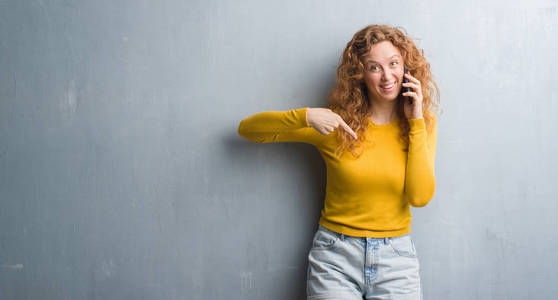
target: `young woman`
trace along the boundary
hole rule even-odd
[[[301,108],[285,111],[267,111],[254,114],[241,121],[238,130],[240,136],[257,143],[282,142],[302,142],[314,145],[326,161],[327,181],[324,205],[308,258],[307,279],[307,299],[422,299],[422,292],[417,251],[410,233],[411,217],[410,206],[422,207],[428,204],[435,192],[435,175],[434,168],[437,133],[437,120],[432,110],[438,107],[438,88],[432,77],[429,64],[410,38],[400,29],[384,25],[370,25],[356,32],[344,51],[337,72],[337,84],[329,95],[329,106],[325,108]],[[402,93],[404,87],[411,90]]]

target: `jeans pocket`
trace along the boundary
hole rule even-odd
[[[318,229],[314,236],[311,250],[330,250],[335,248],[339,239],[334,233],[325,230],[320,228],[321,229]]]
[[[400,256],[416,258],[417,254],[415,246],[410,236],[409,235],[405,235],[405,236],[394,238],[390,238],[390,245],[396,254]]]

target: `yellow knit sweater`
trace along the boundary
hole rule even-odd
[[[336,232],[352,236],[381,238],[399,236],[410,232],[412,215],[409,206],[421,207],[428,204],[435,192],[435,176],[434,169],[437,133],[437,120],[428,132],[423,118],[408,120],[410,125],[408,153],[403,150],[407,147],[399,139],[398,117],[391,124],[377,125],[370,120],[366,133],[365,149],[360,157],[356,159],[348,150],[340,157],[335,157],[334,152],[338,143],[335,138],[335,130],[327,135],[323,135],[307,124],[306,115],[308,107],[284,111],[267,111],[254,114],[242,120],[238,128],[239,135],[248,140],[258,143],[283,142],[302,142],[312,144],[318,149],[325,161],[327,174],[326,194],[319,224]]]

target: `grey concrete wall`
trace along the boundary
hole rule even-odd
[[[419,254],[425,299],[553,299],[558,292],[557,180],[558,172],[557,74],[558,1],[124,1],[0,0],[0,299],[304,299],[307,259],[325,193],[325,166],[317,150],[308,144],[286,143],[260,145],[243,140],[236,132],[239,120],[259,111],[324,106],[343,47],[357,30],[373,22],[405,27],[424,50],[441,90],[442,115],[439,121],[436,167],[437,189],[434,199],[425,208],[413,208],[412,234]]]

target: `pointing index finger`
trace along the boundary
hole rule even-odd
[[[344,120],[340,117],[340,124],[343,128],[346,131],[350,133],[353,137],[353,138],[357,139],[358,138],[356,133],[346,124]]]

